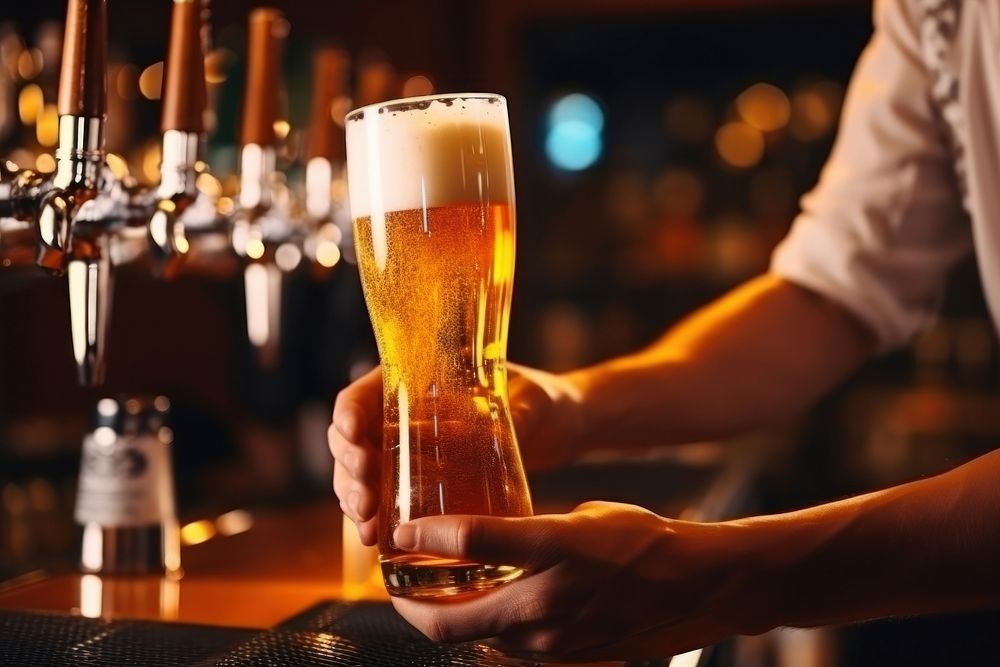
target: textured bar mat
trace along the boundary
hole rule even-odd
[[[109,621],[62,614],[0,611],[0,666],[110,666],[133,665],[145,667],[170,667],[201,664],[252,637],[258,631],[140,621]]]
[[[186,666],[197,667],[289,666],[404,667],[505,667],[543,664],[510,658],[484,644],[470,643],[455,645],[432,643],[408,624],[386,603],[360,603],[326,602],[316,606],[267,632],[140,621],[108,621],[67,615],[0,611],[0,666],[108,666],[131,665],[146,667]],[[641,662],[643,667],[666,667],[670,660]]]
[[[211,664],[229,666],[262,665],[412,666],[419,667],[499,667],[539,665],[543,663],[525,661],[511,658],[483,644],[473,643],[454,645],[434,643],[427,639],[398,615],[388,603],[364,602],[360,603],[326,602],[318,605],[278,626],[275,630],[255,636],[228,653],[222,660]],[[667,667],[669,660],[641,662],[643,667]]]

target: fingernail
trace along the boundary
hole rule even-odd
[[[416,527],[411,524],[402,524],[396,528],[394,535],[394,541],[399,548],[406,549],[413,549],[416,545]]]
[[[348,497],[348,505],[355,517],[361,517],[358,510],[360,502],[360,494],[356,491],[351,491]]]

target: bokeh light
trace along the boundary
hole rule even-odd
[[[55,172],[56,164],[54,157],[48,153],[41,153],[36,157],[35,166],[38,172],[45,174]]]
[[[751,86],[737,97],[736,106],[741,118],[749,125],[763,132],[772,132],[785,127],[788,123],[790,115],[790,104],[788,98],[783,91],[773,85],[765,83],[758,83]]]
[[[224,83],[227,78],[229,70],[236,61],[236,56],[231,50],[224,48],[218,48],[211,51],[205,58],[205,68],[206,82],[211,85],[218,85]]]
[[[288,120],[280,119],[273,122],[273,128],[276,136],[279,140],[283,140],[287,138],[291,130],[291,126]]]
[[[44,63],[42,51],[36,48],[21,51],[18,57],[17,64],[17,70],[20,77],[25,80],[29,80],[34,79],[41,71]]]
[[[545,143],[546,154],[552,163],[558,168],[569,171],[579,171],[592,166],[600,156],[603,148],[604,113],[596,100],[589,96],[579,93],[574,93],[563,97],[556,101],[549,110],[548,119],[548,130]]]
[[[160,165],[162,157],[161,152],[161,145],[157,142],[149,142],[142,153],[141,162],[141,173],[146,183],[154,183],[158,181],[160,174]]]
[[[719,155],[728,165],[738,168],[748,168],[757,164],[763,156],[764,148],[764,139],[760,131],[751,125],[741,122],[731,122],[722,126],[717,132],[715,138],[715,144]]]
[[[434,90],[434,85],[429,77],[422,75],[417,75],[407,78],[402,87],[402,97],[412,97],[423,96],[433,94]]]
[[[58,141],[59,127],[59,118],[57,108],[55,104],[46,104],[37,118],[36,129],[36,137],[40,145],[44,147],[52,147],[56,145]]]
[[[160,99],[161,94],[164,66],[163,61],[158,61],[144,69],[139,78],[139,87],[140,91],[145,98],[152,100]]]
[[[34,125],[38,117],[42,113],[44,106],[44,96],[41,87],[36,84],[29,84],[22,89],[18,96],[18,106],[19,114],[22,124],[29,126]]]
[[[802,87],[793,93],[791,101],[791,118],[790,129],[792,136],[801,141],[807,142],[819,139],[829,134],[834,128],[843,98],[843,90],[840,85],[829,81],[822,81]]]

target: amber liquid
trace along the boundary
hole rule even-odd
[[[436,596],[488,589],[520,576],[521,570],[512,566],[454,561],[400,551],[391,538],[399,523],[424,516],[447,514],[530,516],[531,502],[513,430],[507,396],[505,357],[514,245],[512,212],[508,205],[481,206],[477,204],[388,213],[381,225],[363,217],[354,222],[362,281],[383,364],[384,411],[383,474],[379,524],[379,549],[385,583],[391,595]]]

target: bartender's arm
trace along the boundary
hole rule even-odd
[[[803,200],[803,212],[774,255],[771,271],[701,310],[643,352],[561,376],[517,367],[510,389],[514,421],[526,464],[535,468],[567,463],[589,448],[640,446],[722,437],[794,415],[850,373],[871,355],[903,344],[933,319],[947,270],[970,249],[971,235],[955,184],[953,156],[943,144],[938,112],[930,101],[931,76],[922,64],[918,4],[915,0],[881,0],[875,6],[876,31],[852,79],[837,140],[817,188]],[[381,380],[377,370],[341,392],[336,401],[329,442],[336,461],[334,486],[345,512],[358,521],[363,541],[374,543],[375,488],[381,432]]]
[[[511,403],[515,428],[527,467],[535,469],[565,464],[592,448],[648,446],[728,436],[796,414],[865,361],[873,348],[871,336],[851,314],[825,298],[770,273],[748,283],[690,317],[645,351],[560,376],[516,366],[511,383]],[[342,391],[337,397],[328,438],[335,461],[334,488],[344,512],[358,523],[363,543],[374,544],[379,454],[382,432],[381,372],[377,369]]]
[[[708,525],[669,520],[633,506],[610,503],[587,503],[570,514],[515,518],[448,516],[418,519],[397,529],[396,544],[409,544],[414,551],[477,561],[497,561],[522,566],[531,574],[478,598],[438,603],[398,598],[392,603],[414,625],[433,639],[456,641],[489,638],[508,651],[577,660],[636,659],[675,654],[714,643],[728,636],[759,633],[780,626],[806,627],[889,616],[1000,607],[1000,578],[995,575],[1000,549],[1000,450],[945,474],[887,490],[792,513]]]
[[[409,621],[433,639],[452,641],[490,638],[507,651],[578,660],[645,658],[698,648],[735,634],[754,634],[781,626],[810,626],[887,616],[1000,606],[1000,579],[994,575],[1000,556],[1000,450],[937,477],[798,512],[719,523],[671,521],[635,506],[591,502],[568,514],[512,519],[458,516],[422,518],[400,527],[395,542],[418,553],[523,566],[530,575],[479,598],[445,604],[396,598],[392,602]],[[679,441],[694,433],[696,422],[715,435],[753,425],[762,411],[779,418],[806,404],[862,361],[872,348],[872,336],[838,305],[770,274],[743,287],[700,312],[644,352],[562,377],[523,368],[515,389],[516,419],[528,460],[554,461],[548,444],[560,441],[563,460],[588,427],[604,435],[589,442],[606,444],[615,440],[613,423],[623,419],[622,441],[653,431]],[[377,503],[374,448],[380,437],[381,379],[377,370],[339,395],[330,438],[338,463],[337,492],[346,513],[357,522],[365,543],[374,544]],[[623,405],[618,414],[588,402],[595,399]],[[725,367],[713,363],[718,356],[730,359]],[[671,398],[661,403],[649,399],[652,394]],[[626,400],[647,406],[630,410]]]
[[[722,436],[788,416],[802,409],[873,354],[903,344],[932,320],[947,270],[970,249],[970,235],[955,184],[952,156],[943,144],[938,112],[930,100],[931,76],[921,60],[919,4],[912,0],[876,2],[876,31],[852,81],[836,146],[818,187],[803,201],[803,212],[774,257],[770,272],[702,310],[645,351],[560,377],[523,368],[511,389],[515,421],[528,465],[566,462],[585,447],[662,443]],[[1000,605],[1000,485],[1000,454],[994,453],[937,477],[796,513],[717,524],[677,523],[627,505],[591,504],[567,515],[511,519],[432,517],[401,526],[395,540],[424,553],[525,565],[530,575],[475,600],[443,605],[395,598],[396,608],[429,636],[446,639],[496,637],[509,649],[582,657],[652,656],[705,645],[727,635],[758,632],[780,625],[809,625],[891,615]],[[335,491],[367,543],[373,543],[381,399],[377,371],[344,391],[337,399],[330,436],[335,459]]]

